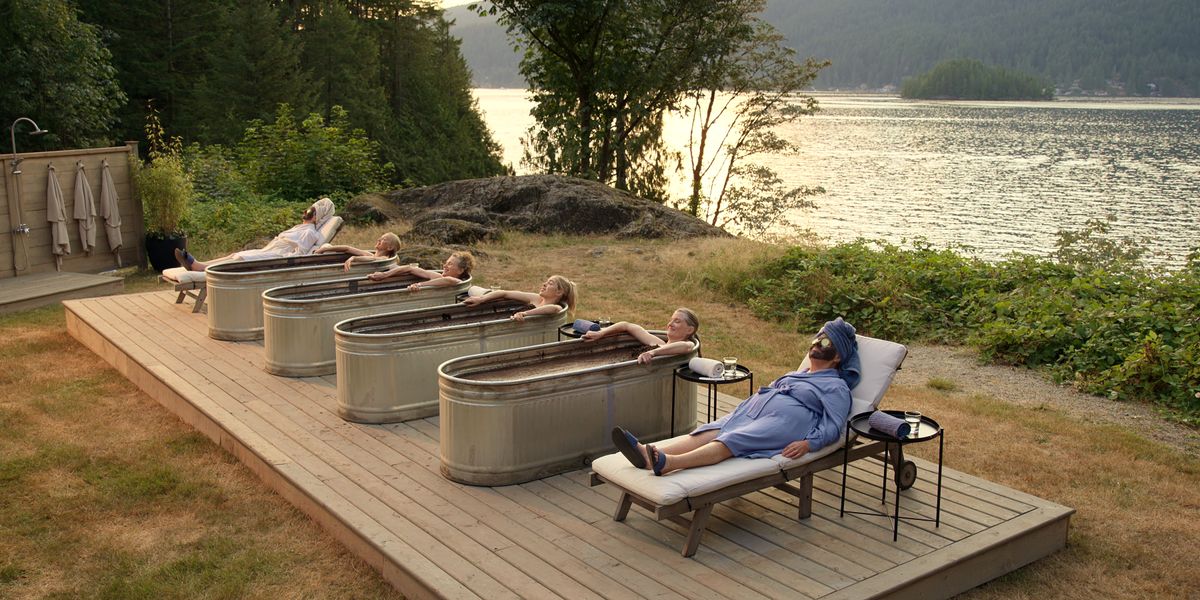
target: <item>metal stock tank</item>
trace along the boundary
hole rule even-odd
[[[349,271],[345,271],[343,263],[353,255],[343,253],[325,253],[283,258],[226,262],[206,268],[208,336],[216,340],[238,341],[257,340],[263,337],[262,293],[268,289],[285,285],[365,274],[389,268],[397,263],[395,258],[378,258],[368,261],[354,263]]]
[[[335,326],[338,414],[346,420],[364,423],[391,423],[430,416],[438,413],[438,365],[450,359],[468,355],[541,344],[556,341],[559,327],[567,321],[567,310],[563,306],[556,314],[531,316],[522,321],[511,320],[510,315],[533,307],[520,301],[505,300],[472,306],[458,304],[403,311],[342,321]]]
[[[409,291],[409,284],[426,280],[414,277],[396,278],[377,282],[361,277],[291,285],[269,289],[262,294],[266,371],[276,375],[296,377],[329,375],[335,372],[334,325],[349,318],[402,310],[450,304],[471,285],[470,279],[455,285]]]
[[[468,484],[494,486],[520,483],[583,467],[591,458],[612,452],[611,428],[620,425],[646,441],[668,437],[672,429],[672,415],[676,432],[692,430],[696,423],[695,384],[678,381],[675,406],[671,407],[673,370],[698,355],[699,343],[688,353],[654,358],[650,365],[638,364],[636,358],[645,348],[632,336],[622,335],[595,341],[573,340],[464,357],[448,361],[439,366],[441,472],[449,479]]]

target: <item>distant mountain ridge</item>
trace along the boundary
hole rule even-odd
[[[1193,0],[836,0],[769,0],[763,17],[780,31],[799,55],[830,59],[833,64],[818,77],[817,89],[887,89],[948,59],[967,58],[1050,78],[1062,94],[1083,93],[1183,96],[1200,96],[1200,3]],[[446,10],[447,16],[457,21],[451,32],[463,39],[462,51],[475,75],[475,85],[482,87],[525,87],[517,68],[520,56],[511,47],[502,28],[491,19],[482,19],[462,6]]]

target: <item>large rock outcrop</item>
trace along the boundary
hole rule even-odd
[[[604,234],[620,237],[663,238],[683,238],[705,236],[727,236],[726,232],[679,211],[594,182],[555,175],[531,175],[455,181],[421,188],[399,190],[376,196],[372,202],[365,198],[354,201],[342,213],[353,219],[358,213],[376,218],[401,216],[415,225],[411,236],[422,237],[422,224],[430,224],[461,237],[448,243],[465,243],[489,237],[488,230],[517,230],[535,233]],[[431,231],[427,237],[438,238]]]

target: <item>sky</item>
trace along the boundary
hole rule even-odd
[[[442,0],[443,8],[447,8],[455,6],[468,4],[474,0]]]

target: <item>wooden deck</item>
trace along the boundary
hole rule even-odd
[[[91,297],[120,293],[123,289],[123,279],[109,276],[67,272],[43,272],[39,273],[0,279],[0,314],[35,308],[68,299]]]
[[[288,379],[265,374],[262,343],[217,342],[206,337],[206,321],[168,291],[66,301],[68,331],[151,396],[239,458],[275,490],[312,517],[409,597],[500,598],[533,597],[596,598],[937,598],[951,596],[1063,548],[1071,509],[959,472],[946,469],[941,528],[929,523],[901,523],[899,542],[892,542],[891,520],[867,516],[838,516],[840,468],[817,477],[812,519],[796,521],[794,498],[776,490],[755,493],[717,507],[694,560],[678,555],[687,529],[668,521],[657,522],[635,509],[624,523],[610,519],[618,496],[611,486],[589,487],[586,469],[516,486],[491,488],[457,485],[439,475],[437,417],[381,427],[350,424],[336,416],[335,377]],[[878,508],[881,463],[867,459],[851,465],[848,509]],[[918,460],[920,480],[905,496],[903,506],[932,517],[936,466]],[[948,431],[947,450],[953,452],[954,431]],[[723,397],[723,413],[734,399]]]

